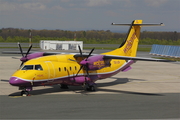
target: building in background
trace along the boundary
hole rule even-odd
[[[44,50],[79,50],[78,48],[78,44],[80,46],[83,51],[83,41],[59,41],[45,40],[41,40],[40,43],[40,48]]]

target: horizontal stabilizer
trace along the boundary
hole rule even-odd
[[[162,23],[158,24],[133,24],[134,27],[135,26],[164,26],[164,24]],[[110,25],[114,25],[125,26],[131,26],[132,24],[121,24],[117,23],[113,23]]]

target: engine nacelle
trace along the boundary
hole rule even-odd
[[[28,61],[28,60],[40,57],[44,56],[44,52],[38,52],[36,53],[29,54],[25,57],[22,57],[20,60],[24,62]]]
[[[79,84],[82,84],[88,81],[90,81],[90,78],[83,76],[78,76],[80,77],[76,77],[70,78],[70,80]]]
[[[88,70],[97,70],[101,69],[105,67],[109,67],[111,64],[110,63],[111,59],[104,59],[104,55],[94,55],[96,56],[92,56],[87,59],[88,60],[85,59],[80,62],[81,65],[84,65],[88,67]]]

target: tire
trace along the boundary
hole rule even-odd
[[[29,96],[29,92],[27,91],[22,91],[21,94],[21,96]]]
[[[88,86],[90,87],[86,88],[87,91],[92,91],[90,92],[96,91],[95,86]]]

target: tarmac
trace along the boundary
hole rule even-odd
[[[21,63],[18,59],[22,56],[0,56],[0,119],[69,119],[166,119],[180,119],[180,63],[150,62],[138,61],[132,65],[132,69],[127,72],[122,72],[110,78],[97,81],[97,90],[94,92],[86,92],[82,86],[76,87],[70,86],[68,90],[61,90],[58,85],[50,86],[46,86],[34,87],[32,92],[30,92],[31,96],[27,97],[21,97],[18,88],[13,86],[9,85],[8,81],[11,76],[19,67]]]

